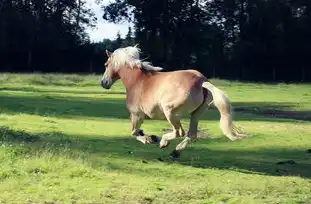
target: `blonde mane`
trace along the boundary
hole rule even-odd
[[[136,44],[135,46],[130,46],[123,48],[116,49],[113,53],[110,58],[110,62],[114,69],[119,69],[122,67],[127,66],[132,69],[136,67],[149,71],[160,71],[164,68],[152,66],[150,62],[142,61],[140,58],[140,49],[139,49]]]

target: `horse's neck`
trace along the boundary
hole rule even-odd
[[[135,88],[135,92],[138,87],[137,85],[142,82],[145,79],[145,75],[141,69],[137,68],[132,69],[130,68],[124,68],[119,70],[119,74],[120,78],[124,85],[126,89],[127,93],[129,93],[133,91]]]

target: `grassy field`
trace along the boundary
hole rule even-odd
[[[212,80],[215,85],[223,89],[231,98],[235,111],[234,117],[237,125],[252,136],[244,140],[232,142],[222,135],[219,128],[219,115],[216,109],[206,111],[199,126],[202,138],[184,151],[178,161],[173,161],[167,156],[181,139],[172,141],[168,149],[160,149],[155,145],[146,146],[130,137],[130,120],[125,104],[125,94],[121,83],[117,83],[109,92],[99,86],[100,76],[66,75],[40,75],[0,74],[0,203],[178,203],[270,203],[311,203],[311,85],[287,84],[259,84]],[[166,121],[158,121],[146,120],[143,126],[145,133],[161,136],[170,127]],[[186,129],[188,120],[184,119],[183,123]]]

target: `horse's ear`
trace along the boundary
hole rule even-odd
[[[107,53],[108,59],[110,57],[112,53],[110,51],[106,50],[106,55]]]

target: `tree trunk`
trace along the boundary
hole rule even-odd
[[[32,51],[30,48],[27,53],[28,54],[27,59],[27,66],[28,70],[33,70],[31,71],[35,72],[34,67],[32,67]]]
[[[213,78],[216,78],[216,66],[214,64],[213,69]]]
[[[276,79],[276,69],[277,68],[273,67],[272,74],[273,81],[277,80]]]
[[[164,63],[167,63],[168,59],[168,50],[169,32],[169,15],[168,0],[165,0],[164,3],[164,7],[163,24],[163,29],[162,33],[163,33],[162,37],[163,49],[163,59],[162,59]]]
[[[244,66],[241,66],[240,71],[240,80],[243,80],[245,75],[245,71]]]
[[[81,0],[78,0],[77,17],[76,15],[76,35],[78,35],[79,29],[80,20],[81,8],[82,3]]]
[[[245,0],[240,0],[240,5],[241,3],[240,7],[239,24],[240,35],[240,39],[243,39],[244,37],[244,26],[245,22],[244,17],[245,9],[244,5],[245,7],[244,3],[245,5]]]
[[[304,82],[305,78],[305,69],[306,68],[302,67],[301,72],[301,82]]]
[[[89,71],[92,75],[93,69],[93,63],[92,59],[90,59],[89,67]]]

